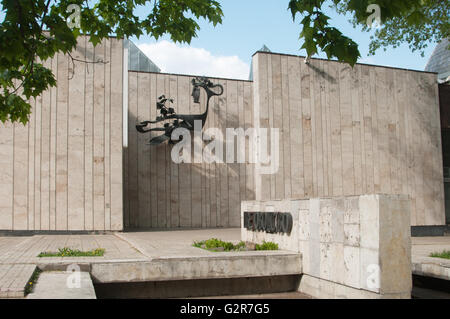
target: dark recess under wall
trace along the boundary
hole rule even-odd
[[[129,283],[114,283],[102,284],[94,283],[95,291],[98,299],[152,299],[175,298],[188,298],[216,296],[262,294],[288,292],[298,291],[301,275],[288,275],[284,276],[261,277],[245,278],[215,279],[190,280]]]
[[[435,237],[446,236],[450,236],[450,225],[444,225],[442,226],[412,226],[411,229],[411,236],[414,237]]]
[[[413,280],[412,299],[450,299],[450,281],[436,278],[413,275]]]

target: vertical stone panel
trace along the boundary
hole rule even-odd
[[[93,186],[93,153],[94,145],[93,141],[94,125],[93,110],[94,82],[93,65],[87,64],[85,68],[84,99],[84,229],[89,231],[94,229]],[[93,61],[94,57],[94,47],[86,38],[86,59],[89,61]]]
[[[13,227],[13,205],[14,201],[13,196],[14,168],[14,164],[13,160],[14,156],[14,124],[8,123],[0,123],[0,197],[0,212],[1,216],[0,221],[0,229],[4,229],[11,230]]]
[[[258,52],[254,57],[254,98],[255,122],[262,127],[278,128],[283,126],[282,141],[287,135],[284,129],[289,124],[291,162],[281,161],[283,175],[263,176],[256,168],[255,175],[256,199],[284,199],[288,197],[279,191],[280,178],[284,178],[284,185],[292,185],[292,198],[309,198],[314,196],[373,194],[407,194],[411,196],[411,220],[413,225],[440,225],[444,224],[442,172],[439,118],[435,78],[428,73],[365,65],[357,65],[353,68],[338,62],[312,59],[309,64],[305,64],[302,58],[262,52]],[[285,115],[285,104],[289,104],[289,120]],[[280,88],[281,77],[282,103],[278,101]],[[286,156],[285,144],[279,152]],[[287,91],[284,85],[286,77],[289,83]],[[277,118],[278,114],[284,114],[281,121]]]
[[[94,194],[94,228],[98,230],[105,230],[105,182],[104,178],[105,174],[105,107],[105,88],[106,82],[104,77],[106,65],[102,63],[94,64],[94,110],[93,114],[94,120],[94,148],[93,152],[94,156],[93,163],[93,175],[94,180],[93,184]],[[105,56],[106,44],[104,40],[95,47],[95,56],[97,60],[105,61]]]
[[[85,130],[84,115],[85,111],[84,106],[80,101],[84,102],[85,92],[85,75],[86,67],[85,63],[74,61],[71,65],[73,69],[69,79],[68,114],[68,166],[67,170],[68,176],[68,230],[84,230],[85,222],[85,218],[84,191],[85,187],[84,183],[85,179],[84,172],[85,162],[84,154],[85,148],[84,142]],[[85,39],[83,38],[78,43],[75,51],[73,54],[74,59],[82,60],[85,59],[86,51]]]
[[[67,150],[68,126],[68,102],[69,80],[69,57],[58,53],[57,79],[58,83],[57,102],[57,110],[56,119],[57,117],[56,130],[57,134],[56,141],[56,220],[56,230],[67,230],[67,226],[68,222],[67,217],[67,190],[68,192],[67,168],[68,154]],[[36,127],[39,123],[37,115],[37,110],[36,113]],[[39,195],[35,190],[35,201]],[[36,142],[35,148],[38,146]]]
[[[14,149],[13,160],[14,169],[12,173],[14,178],[13,181],[14,185],[13,190],[13,212],[14,210],[13,221],[14,223],[13,230],[28,230],[28,206],[27,204],[28,190],[27,186],[28,182],[27,178],[28,176],[28,127],[23,125],[22,123],[16,123],[14,126]]]
[[[120,39],[105,39],[101,45],[94,49],[87,37],[80,37],[76,49],[69,55],[58,54],[46,61],[38,61],[52,70],[58,85],[50,88],[31,102],[32,110],[28,124],[24,127],[20,124],[2,127],[3,148],[1,153],[6,155],[0,163],[4,162],[0,177],[0,194],[3,211],[11,210],[9,214],[5,213],[0,219],[0,229],[15,230],[55,230],[59,231],[72,230],[121,230],[123,222],[122,191],[122,54],[123,47]],[[9,197],[4,197],[1,193],[3,189],[8,189]],[[115,204],[117,208],[114,213],[108,213]],[[97,215],[94,226],[94,210]],[[115,125],[118,129],[110,130]]]

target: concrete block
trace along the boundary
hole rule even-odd
[[[338,299],[349,299],[349,294],[348,289],[349,291],[348,287],[344,286],[345,285],[338,284],[335,288],[335,298]]]
[[[356,247],[344,246],[344,265],[345,269],[344,278],[344,284],[348,286],[360,289],[360,250]]]
[[[360,288],[377,293],[379,293],[380,289],[381,269],[379,261],[379,251],[365,248],[360,248],[360,260],[361,264],[360,273]]]
[[[303,268],[304,273],[308,273],[307,274],[311,273],[311,269],[310,246],[310,242],[308,241],[304,241],[300,240],[299,243],[299,252],[300,252],[302,256]]]
[[[323,243],[331,243],[332,241],[332,226],[331,228],[332,219],[331,212],[328,205],[323,205],[321,206],[320,215],[320,231],[319,229],[320,237],[320,242]]]
[[[310,222],[309,224],[310,217],[309,210],[306,210],[300,209],[298,214],[299,214],[298,218],[299,222],[299,230],[298,228],[299,234],[299,240],[309,240],[310,238]]]
[[[336,208],[332,210],[332,242],[335,243],[343,243],[344,241],[344,219],[345,211],[341,209]]]
[[[319,282],[319,288],[320,298],[323,299],[335,299],[335,290],[336,284],[330,281],[322,279],[320,279]]]
[[[320,199],[310,199],[310,223],[320,223]]]
[[[331,280],[338,283],[343,284],[344,284],[345,280],[345,276],[344,251],[344,245],[340,243],[334,243],[332,244],[331,245],[331,253],[333,262],[332,267],[331,276]]]
[[[301,200],[299,201],[298,202],[300,211],[301,210],[308,210],[309,212],[310,208],[310,200]]]
[[[83,272],[76,273],[60,272],[43,272],[40,276],[33,292],[27,296],[27,299],[96,299],[95,291],[89,273]],[[76,278],[71,279],[72,277]]]
[[[379,195],[364,195],[359,197],[360,217],[360,245],[362,248],[375,249],[379,249],[379,226]]]
[[[309,243],[309,255],[310,259],[309,274],[313,276],[318,277],[320,276],[320,270],[321,266],[320,263],[320,245],[319,241],[315,241],[311,240]]]
[[[335,298],[338,299],[380,299],[381,295],[363,290],[350,287],[338,284],[336,284],[335,291]]]
[[[321,294],[320,293],[320,279],[307,275],[303,274],[301,278],[299,287],[298,291],[316,298],[320,298]]]
[[[303,256],[303,274],[316,278],[314,291],[323,297],[376,298],[384,296],[399,297],[407,296],[411,289],[411,265],[410,214],[409,199],[403,196],[391,195],[365,195],[359,196],[319,199],[312,199],[308,201],[291,201],[290,211],[294,214],[294,223],[298,235],[285,236],[260,233],[252,236],[258,240],[272,239],[291,250],[299,249]],[[287,201],[276,204],[283,208]],[[429,268],[428,273],[435,270]]]
[[[298,291],[309,295],[315,298],[326,299],[379,299],[383,297],[382,295],[371,292],[353,288],[343,285],[317,278],[307,275],[303,275],[301,279]]]
[[[395,196],[389,196],[380,196],[380,243],[379,248],[381,271],[381,293],[386,294],[396,294],[411,291],[412,286],[411,277],[411,264],[410,209],[410,204],[408,200],[400,199]]]
[[[311,216],[311,211],[310,211],[309,230],[309,236],[311,241],[320,242],[320,224],[319,222],[315,222]]]
[[[320,243],[320,278],[327,280],[332,280],[333,260],[333,256],[331,246],[332,248],[332,244],[326,243]]]
[[[360,225],[358,224],[344,224],[344,245],[346,246],[359,247],[360,245]]]
[[[344,208],[345,212],[344,213],[344,223],[351,224],[359,224],[360,222],[360,208],[359,197],[347,197],[345,201]]]

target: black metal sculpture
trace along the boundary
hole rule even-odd
[[[219,84],[213,84],[208,78],[202,77],[198,77],[192,80],[193,89],[192,96],[196,104],[200,104],[200,88],[203,88],[207,94],[207,100],[205,113],[200,114],[178,115],[173,108],[169,105],[175,101],[172,99],[167,99],[164,94],[158,98],[157,108],[160,112],[160,116],[157,117],[155,121],[145,121],[136,125],[136,128],[139,133],[164,132],[164,134],[155,137],[150,140],[149,145],[158,145],[168,140],[170,144],[174,144],[180,141],[171,140],[172,132],[178,128],[184,128],[190,130],[194,130],[194,125],[195,121],[202,121],[202,129],[206,123],[209,107],[210,97],[222,95],[224,91],[223,86]],[[164,127],[152,128],[147,128],[149,125],[164,122],[168,121],[170,122],[164,123]]]

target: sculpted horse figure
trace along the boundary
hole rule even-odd
[[[137,132],[144,134],[154,132],[162,132],[162,134],[153,138],[149,141],[149,145],[158,145],[167,141],[171,144],[175,144],[180,141],[172,141],[172,132],[178,128],[184,128],[193,131],[195,121],[201,121],[203,129],[208,115],[210,99],[214,96],[221,96],[225,90],[221,84],[213,84],[207,77],[198,77],[192,80],[193,89],[192,92],[192,96],[196,104],[200,104],[200,88],[204,89],[207,95],[206,109],[204,113],[200,114],[190,114],[184,115],[176,114],[174,108],[170,106],[174,101],[173,99],[167,98],[163,95],[159,97],[156,106],[160,113],[160,115],[153,121],[145,121],[136,125]],[[149,126],[156,124],[164,122],[164,126],[151,128]]]

